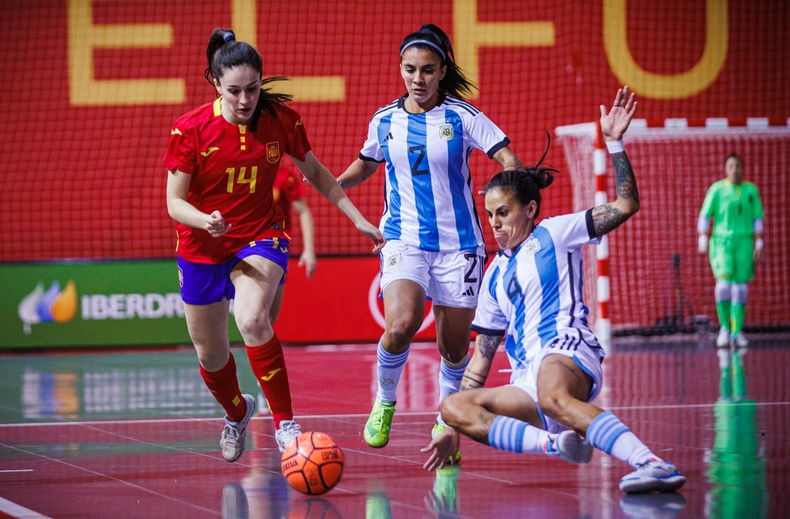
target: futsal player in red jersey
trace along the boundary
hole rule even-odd
[[[273,185],[281,159],[287,154],[310,183],[353,221],[358,230],[373,240],[375,253],[386,243],[378,229],[366,220],[343,192],[332,175],[313,155],[300,114],[287,107],[288,95],[271,93],[262,87],[282,77],[262,78],[262,57],[250,44],[237,41],[231,29],[215,29],[207,46],[208,67],[204,75],[216,88],[219,98],[180,117],[173,126],[164,160],[168,172],[167,205],[170,216],[177,222],[179,279],[189,333],[196,349],[204,383],[227,413],[220,443],[224,459],[236,461],[244,450],[247,424],[255,412],[255,397],[240,392],[234,358],[230,352],[227,326],[230,300],[235,298],[235,320],[243,338],[251,367],[266,397],[274,419],[277,442],[281,451],[301,431],[293,416],[287,372],[282,347],[270,324],[269,313],[277,288],[287,268],[289,238],[284,227],[283,214],[273,201]]]
[[[296,175],[291,167],[283,166],[278,170],[273,189],[274,201],[280,208],[284,216],[285,225],[286,229],[290,229],[291,208],[295,210],[299,218],[302,237],[302,250],[298,265],[305,268],[305,276],[310,279],[316,268],[316,258],[314,244],[314,229],[312,213],[305,199],[306,190],[303,183],[300,179],[301,175]],[[283,278],[278,286],[272,306],[269,313],[270,320],[273,324],[278,319],[284,292],[285,278]]]

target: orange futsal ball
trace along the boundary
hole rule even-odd
[[[341,478],[344,466],[344,453],[338,444],[329,436],[320,432],[304,432],[288,445],[282,455],[281,462],[281,470],[288,483],[296,490],[307,495],[319,495],[327,492],[336,486]]]

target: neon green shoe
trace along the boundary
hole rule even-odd
[[[434,511],[439,517],[457,517],[459,512],[459,499],[457,485],[461,467],[456,465],[448,465],[444,467],[436,470],[436,478],[433,486],[431,504]]]
[[[392,419],[395,412],[395,403],[378,401],[377,399],[366,424],[363,435],[364,439],[369,446],[376,448],[382,448],[388,444],[391,427]]]
[[[446,425],[442,424],[437,421],[434,426],[431,434],[434,439],[443,433],[446,429]],[[460,462],[461,458],[460,449],[454,456],[455,460],[453,462],[453,456],[448,457],[449,463],[456,463]]]
[[[391,507],[391,503],[385,491],[381,490],[373,491],[368,493],[366,501],[366,510],[365,519],[392,519],[393,517]]]

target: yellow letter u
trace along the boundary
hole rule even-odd
[[[703,54],[695,66],[686,72],[673,75],[654,74],[644,70],[635,62],[628,46],[626,12],[626,0],[604,0],[604,43],[608,61],[615,75],[622,84],[627,84],[641,96],[658,99],[674,99],[690,97],[708,88],[717,77],[721,70],[727,54],[728,30],[727,0],[706,0],[706,40]]]

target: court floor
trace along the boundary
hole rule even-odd
[[[557,459],[503,453],[463,438],[461,467],[429,473],[421,469],[437,408],[439,357],[434,344],[414,344],[402,378],[390,444],[382,449],[371,449],[362,440],[362,429],[375,393],[375,345],[341,345],[285,348],[296,413],[303,430],[323,431],[339,441],[347,459],[341,484],[323,496],[307,497],[291,489],[280,474],[272,420],[264,412],[253,420],[248,435],[248,449],[235,464],[222,460],[218,446],[223,414],[201,381],[192,349],[0,354],[0,517],[103,518],[107,517],[228,518],[451,518],[790,517],[790,341],[785,337],[755,336],[747,352],[718,355],[710,336],[675,340],[619,339],[604,364],[605,386],[596,403],[614,412],[660,456],[675,463],[689,480],[678,493],[624,496],[616,486],[629,467],[597,451],[588,465],[572,465]],[[242,350],[234,349],[243,391],[258,392]],[[509,376],[503,351],[498,353],[491,384],[505,384]]]

